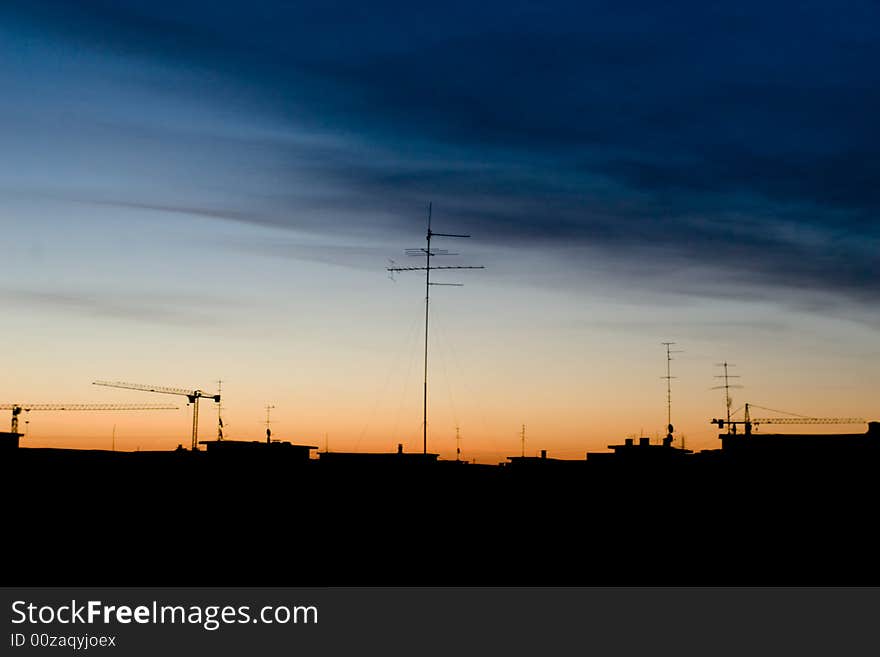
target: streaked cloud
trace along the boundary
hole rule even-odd
[[[190,297],[183,295],[123,295],[114,294],[62,292],[45,290],[5,289],[0,288],[0,301],[11,306],[36,308],[62,313],[72,313],[87,317],[124,320],[141,323],[200,328],[221,324],[225,322],[219,304],[212,306],[202,297]]]

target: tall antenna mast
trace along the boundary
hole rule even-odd
[[[456,425],[456,461],[460,461],[461,450],[460,447],[461,443],[460,428]]]
[[[717,363],[716,366],[723,367],[723,374],[713,377],[725,380],[723,385],[715,386],[711,389],[723,389],[725,392],[725,398],[727,425],[727,429],[728,435],[735,430],[735,426],[731,425],[730,420],[732,401],[730,394],[730,388],[742,388],[742,385],[734,384],[730,384],[729,379],[734,378],[741,378],[737,375],[729,375],[728,368],[736,366],[733,364],[728,364],[726,361],[721,363]]]
[[[683,353],[683,350],[672,350],[671,347],[677,343],[673,342],[662,342],[666,349],[666,376],[661,378],[666,379],[667,385],[667,439],[671,442],[672,436],[674,429],[671,419],[671,380],[678,377],[671,376],[671,363],[673,353]]]
[[[273,405],[268,405],[265,407],[266,413],[266,418],[265,422],[266,426],[266,440],[267,444],[271,442],[271,431],[270,427],[271,421],[270,416],[271,410],[276,407]]]
[[[526,428],[523,423],[521,430],[521,456],[525,458],[525,450],[526,432]]]
[[[428,374],[428,347],[430,286],[434,285],[443,286],[463,286],[458,283],[441,283],[431,282],[430,275],[432,270],[484,269],[484,266],[431,266],[431,256],[458,255],[443,249],[431,249],[431,237],[462,238],[469,238],[471,235],[438,233],[431,230],[432,210],[432,203],[428,202],[427,221],[426,247],[418,249],[407,249],[407,256],[425,256],[425,267],[402,267],[394,266],[385,268],[392,277],[395,272],[416,271],[426,271],[425,318],[424,361],[423,396],[423,453],[427,455],[427,406]]]

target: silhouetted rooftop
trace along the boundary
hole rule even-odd
[[[795,454],[806,451],[821,452],[830,454],[844,451],[871,450],[880,448],[880,423],[871,422],[866,433],[831,434],[787,434],[753,432],[749,434],[719,434],[724,452],[737,451],[756,451],[767,452],[777,450],[786,454]]]
[[[24,434],[9,432],[0,432],[0,449],[17,449],[19,446],[19,439]]]
[[[440,455],[434,454],[395,452],[384,452],[380,453],[370,452],[325,452],[318,453],[321,462],[353,464],[358,463],[388,464],[419,463],[436,463]]]
[[[199,445],[205,445],[208,451],[233,450],[252,450],[283,449],[302,450],[309,451],[318,449],[318,446],[301,445],[293,444],[287,441],[274,441],[270,442],[260,441],[215,440],[207,440],[205,441],[199,441]]]
[[[670,438],[665,438],[663,444],[652,444],[648,437],[641,437],[637,444],[633,438],[626,438],[623,444],[609,445],[608,447],[613,453],[602,453],[590,452],[587,456],[588,460],[595,462],[600,461],[606,462],[623,459],[643,462],[666,461],[672,459],[676,459],[693,454],[693,451],[673,446]]]

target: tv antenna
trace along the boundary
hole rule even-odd
[[[723,389],[725,392],[725,398],[727,425],[727,432],[731,433],[736,431],[735,425],[731,425],[731,412],[732,400],[730,394],[730,388],[743,388],[743,386],[738,384],[730,384],[729,379],[742,378],[738,375],[730,375],[727,369],[736,365],[730,364],[726,362],[718,363],[715,366],[723,368],[723,374],[714,376],[714,378],[724,379],[724,384],[715,386],[711,389]]]
[[[218,402],[217,406],[218,416],[218,429],[217,440],[221,441],[224,439],[223,432],[224,425],[222,419],[222,410],[223,408],[222,403]],[[222,395],[222,379],[217,379],[217,389],[218,395]]]
[[[525,458],[526,429],[525,423],[523,424],[521,430],[521,456]]]
[[[410,267],[398,266],[391,260],[391,266],[386,268],[392,278],[395,272],[420,271],[425,271],[426,275],[424,360],[423,397],[423,453],[427,455],[427,414],[428,382],[428,350],[430,289],[431,285],[440,286],[451,286],[462,287],[462,283],[444,283],[432,282],[430,276],[432,270],[449,270],[484,269],[484,266],[431,266],[431,257],[458,255],[443,249],[431,249],[431,237],[460,238],[469,238],[471,235],[459,234],[450,234],[434,232],[431,227],[432,211],[432,205],[429,201],[427,211],[426,248],[406,249],[406,255],[416,257],[425,256],[425,267]]]
[[[276,407],[273,405],[268,405],[265,407],[266,413],[266,418],[265,422],[266,428],[266,442],[271,444],[271,431],[270,427],[271,421],[270,416],[271,410]]]
[[[674,429],[671,419],[671,380],[678,377],[671,376],[671,363],[673,353],[683,353],[683,350],[674,350],[670,348],[677,343],[674,342],[662,342],[661,344],[665,346],[666,352],[666,376],[660,378],[667,380],[667,440],[671,445],[672,436]]]
[[[460,446],[461,448],[461,441],[460,430],[459,426],[456,426],[456,461],[460,461],[461,451]]]

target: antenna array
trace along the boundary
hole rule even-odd
[[[671,440],[674,429],[671,420],[671,380],[678,377],[671,376],[671,363],[673,353],[683,353],[683,350],[672,350],[671,347],[677,343],[674,342],[662,342],[666,349],[666,376],[660,378],[667,380],[667,439]]]
[[[434,237],[455,238],[469,238],[471,235],[459,234],[450,234],[434,232],[431,227],[432,213],[432,203],[428,203],[427,221],[426,248],[407,249],[407,255],[418,257],[425,256],[425,266],[407,267],[398,266],[391,260],[391,266],[386,268],[392,278],[395,272],[426,271],[425,308],[424,370],[423,389],[423,453],[427,454],[427,431],[428,363],[429,307],[431,286],[463,286],[459,283],[440,283],[431,281],[431,271],[444,270],[484,269],[483,266],[431,266],[431,258],[458,254],[449,253],[446,249],[432,249],[430,240]]]
[[[730,384],[729,380],[732,379],[742,378],[738,375],[731,375],[727,372],[729,367],[735,367],[734,363],[729,365],[726,361],[721,363],[717,363],[716,366],[723,367],[723,374],[714,376],[716,378],[723,379],[724,383],[711,389],[723,389],[725,392],[725,400],[727,424],[727,432],[730,433],[736,429],[731,424],[731,412],[732,400],[730,396],[730,388],[743,388],[743,386],[738,384]]]

